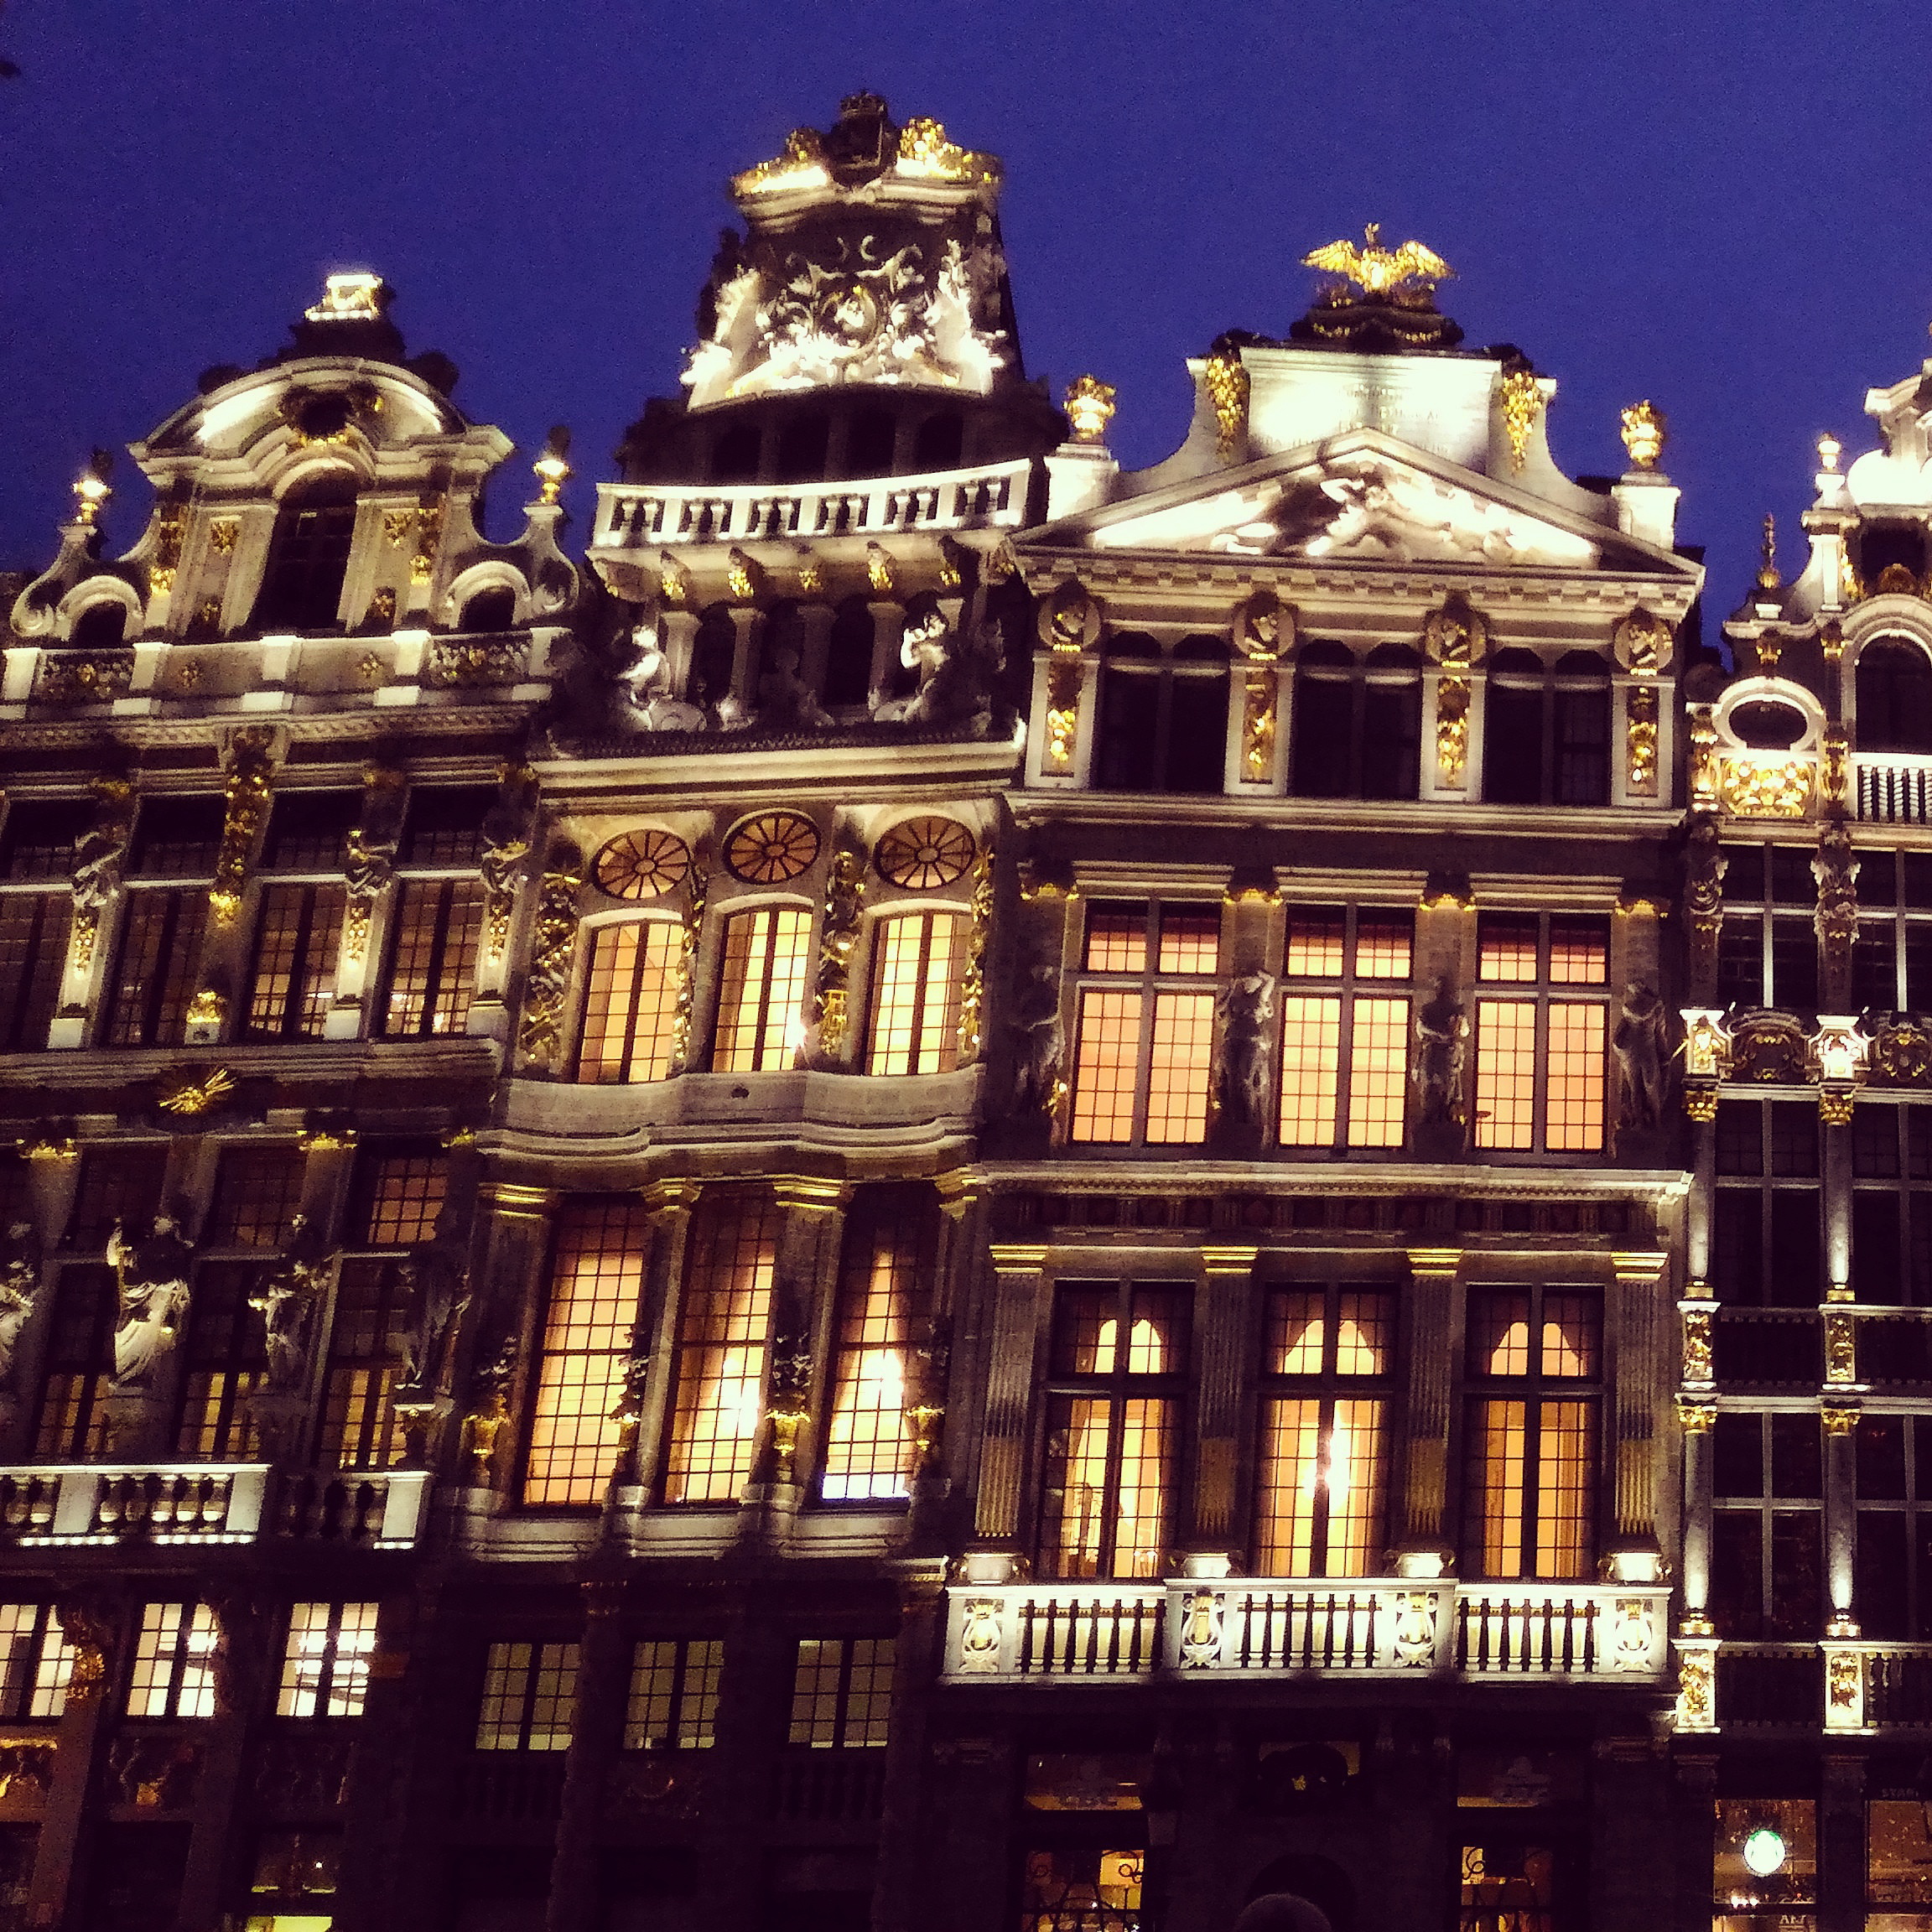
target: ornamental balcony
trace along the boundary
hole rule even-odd
[[[590,552],[647,544],[671,545],[720,541],[801,540],[901,532],[932,532],[981,528],[1019,529],[1026,519],[1031,459],[1022,458],[966,470],[856,481],[828,481],[794,485],[601,484]]]
[[[307,1472],[275,1478],[268,1464],[190,1464],[38,1465],[0,1467],[0,1547],[39,1548],[145,1543],[164,1545],[249,1544],[269,1539],[335,1543],[373,1549],[410,1549],[421,1534],[430,1482],[427,1471]]]
[[[1219,1581],[1174,1579],[1144,1584],[951,1586],[943,1680],[955,1685],[1105,1680],[1145,1681],[1157,1675],[1201,1679],[1449,1677],[1469,1680],[1588,1680],[1636,1685],[1661,1684],[1667,1675],[1669,1588],[1665,1586],[1430,1581],[1395,1579]]]
[[[1932,756],[1910,754],[1883,754],[1860,752],[1852,757],[1857,818],[1867,821],[1914,823],[1932,823]]]
[[[1820,1642],[1739,1642],[1680,1638],[1685,1675],[1704,1677],[1709,1686],[1702,1708],[1686,1723],[1680,1704],[1679,1729],[1702,1732],[1867,1733],[1903,1730],[1923,1733],[1932,1730],[1932,1644],[1828,1637]]]

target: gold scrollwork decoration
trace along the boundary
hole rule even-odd
[[[974,863],[969,903],[970,922],[957,1031],[958,1063],[963,1067],[977,1059],[983,1044],[986,952],[990,938],[994,898],[994,850],[989,844],[982,848]]]
[[[1519,474],[1525,465],[1530,438],[1545,405],[1540,378],[1526,366],[1514,371],[1502,377],[1500,384],[1501,410],[1510,451],[1513,471]]]
[[[574,847],[558,847],[542,879],[533,925],[533,937],[525,990],[519,1043],[526,1056],[542,1063],[552,1060],[562,1045],[566,994],[578,924],[579,896],[584,881],[582,860]]]
[[[1630,792],[1649,796],[1657,790],[1659,703],[1657,686],[1648,684],[1631,686],[1626,692],[1626,782]]]
[[[1722,758],[1718,788],[1719,799],[1725,809],[1736,817],[1794,819],[1807,817],[1812,804],[1815,779],[1815,766],[1807,757],[1733,754]]]

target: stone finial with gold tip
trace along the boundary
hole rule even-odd
[[[1772,593],[1781,591],[1784,587],[1776,561],[1775,526],[1774,515],[1767,512],[1763,518],[1759,565],[1755,579],[1756,587],[1761,590]]]
[[[1076,378],[1063,392],[1062,405],[1071,425],[1074,441],[1085,444],[1104,443],[1109,426],[1116,412],[1116,388],[1090,374],[1084,374]]]
[[[95,527],[101,508],[112,492],[108,480],[114,465],[112,452],[97,447],[92,451],[89,465],[72,486],[77,501],[76,518],[83,528]]]
[[[1667,418],[1647,398],[1622,410],[1621,437],[1634,469],[1644,471],[1655,470],[1668,437]]]

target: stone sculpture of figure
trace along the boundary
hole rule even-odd
[[[124,798],[117,793],[103,794],[91,824],[75,841],[71,881],[75,908],[84,912],[101,913],[121,885],[122,865],[132,834],[132,792]]]
[[[1223,1119],[1252,1124],[1263,1119],[1268,1078],[1267,1026],[1273,1015],[1275,981],[1272,975],[1257,971],[1235,979],[1220,996],[1219,1005],[1223,1024],[1218,1090]]]
[[[1853,853],[1848,822],[1831,818],[1820,828],[1818,849],[1810,864],[1817,890],[1815,928],[1825,951],[1828,978],[1836,983],[1847,977],[1858,920],[1858,905],[1856,887],[1861,865]],[[1831,995],[1841,998],[1845,989],[1834,984]]]
[[[117,1390],[145,1389],[152,1368],[173,1348],[190,1297],[193,1249],[179,1233],[175,1215],[165,1210],[153,1217],[149,1233],[130,1240],[117,1221],[107,1244],[106,1259],[116,1270],[118,1286],[118,1317],[113,1339],[114,1366],[112,1384]]]
[[[797,645],[787,637],[771,644],[766,653],[769,667],[760,678],[758,723],[767,730],[785,730],[828,725],[834,722],[812,689],[799,675],[800,653]]]
[[[1010,1026],[1018,1036],[1013,1109],[1021,1117],[1036,1113],[1050,1114],[1056,1103],[1064,1050],[1064,1036],[1060,1016],[1059,974],[1050,963],[1036,962],[1028,968],[1018,989]]]
[[[1722,887],[1728,862],[1720,854],[1718,818],[1711,813],[1697,813],[1691,817],[1685,855],[1685,909],[1690,918],[1721,919],[1722,911]]]
[[[1634,1128],[1653,1128],[1664,1118],[1666,1010],[1656,990],[1633,982],[1627,987],[1610,1041],[1622,1082],[1623,1124]]]
[[[10,1224],[3,1247],[0,1245],[0,1389],[12,1384],[19,1337],[38,1301],[41,1275],[41,1247],[34,1222],[21,1218]]]
[[[359,822],[348,834],[344,870],[350,899],[367,901],[382,889],[391,876],[402,830],[405,791],[398,774],[373,773],[365,790]]]
[[[281,1254],[262,1277],[248,1306],[263,1316],[268,1386],[276,1392],[299,1389],[306,1384],[317,1312],[326,1293],[330,1259],[320,1225],[299,1212],[293,1216]]]
[[[413,1400],[434,1399],[448,1392],[458,1330],[470,1299],[466,1265],[466,1241],[439,1217],[433,1239],[413,1247],[402,1262],[407,1296],[403,1347],[403,1374],[401,1387]]]
[[[1411,1072],[1420,1098],[1423,1122],[1462,1124],[1466,1119],[1465,1072],[1468,1021],[1451,990],[1446,977],[1437,977],[1434,995],[1420,1007],[1416,1015],[1416,1037]]]
[[[609,667],[604,687],[605,716],[593,731],[626,733],[702,730],[705,719],[699,707],[675,699],[671,691],[672,669],[657,625],[647,620],[619,636],[610,647]]]
[[[983,735],[991,722],[993,683],[1005,664],[1004,641],[997,625],[984,625],[971,640],[950,628],[936,600],[922,605],[917,600],[907,613],[901,647],[901,664],[919,674],[918,688],[911,697],[880,704],[875,714],[880,719],[950,727],[969,726]]]

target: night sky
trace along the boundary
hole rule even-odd
[[[1618,409],[1648,394],[1671,420],[1665,466],[1685,490],[1680,539],[1710,546],[1711,615],[1734,607],[1753,568],[1761,513],[1778,512],[1786,575],[1795,574],[1817,434],[1872,446],[1863,391],[1911,373],[1929,350],[1931,162],[1924,112],[1923,7],[1767,0],[1567,0],[1504,8],[1333,0],[1184,8],[1171,4],[642,0],[16,0],[0,18],[0,49],[25,71],[0,86],[0,334],[8,371],[0,417],[0,568],[41,568],[88,449],[143,435],[190,396],[201,368],[266,356],[332,267],[374,267],[393,284],[411,349],[443,348],[464,371],[454,400],[517,439],[518,472],[496,486],[490,522],[501,536],[530,491],[522,470],[553,421],[575,428],[574,538],[620,432],[649,395],[673,393],[734,170],[777,153],[789,127],[830,124],[839,96],[864,85],[1006,163],[1003,216],[1028,371],[1054,384],[1089,368],[1120,387],[1114,444],[1130,467],[1158,460],[1179,441],[1189,405],[1182,361],[1229,325],[1284,334],[1314,285],[1299,256],[1379,219],[1388,242],[1418,236],[1460,271],[1441,299],[1474,344],[1514,341],[1561,384],[1550,425],[1556,460],[1570,473],[1621,469]],[[107,527],[117,550],[138,534],[146,491],[123,458]]]

